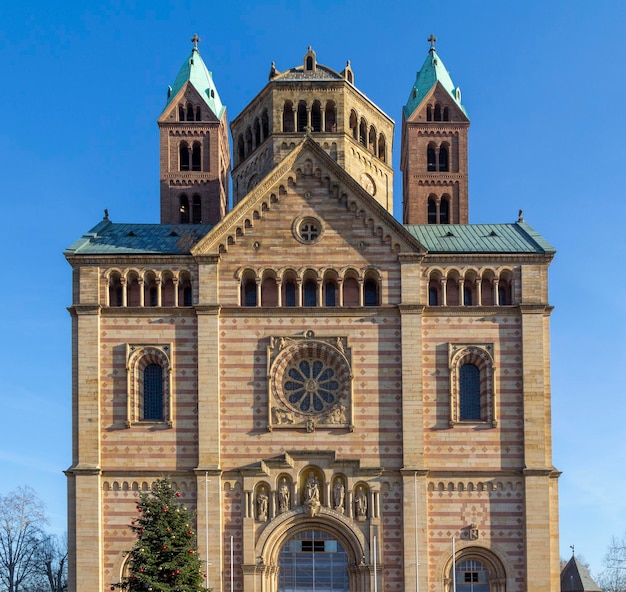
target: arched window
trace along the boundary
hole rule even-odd
[[[485,566],[480,562],[476,560],[466,560],[457,563],[456,568],[456,588],[457,592],[490,592],[489,577],[489,573]]]
[[[284,306],[291,307],[296,307],[296,292],[297,294],[296,286],[296,282],[290,279],[283,282],[284,290]]]
[[[460,410],[460,420],[481,420],[480,407],[480,371],[476,365],[468,363],[464,364],[460,367],[460,387],[459,394],[460,402],[459,406]]]
[[[129,274],[127,278],[127,305],[131,307],[136,307],[140,306],[141,302],[141,288],[138,277],[134,271],[133,273]]]
[[[446,105],[443,110],[443,121],[449,121],[449,109]]]
[[[464,306],[471,306],[473,303],[473,296],[471,286],[468,286],[467,281],[466,282],[463,287],[463,302]]]
[[[302,132],[306,131],[306,129],[308,122],[307,110],[305,101],[301,101],[298,103],[297,116],[297,131]]]
[[[293,105],[291,101],[286,101],[284,105],[283,112],[283,132],[294,132],[294,120]]]
[[[244,141],[245,139],[245,153],[247,157],[252,151],[252,131],[250,126],[248,126],[245,132]]]
[[[317,284],[314,280],[310,279],[304,282],[303,288],[303,292],[304,306],[316,306],[317,302]]]
[[[378,157],[382,162],[386,162],[386,142],[384,134],[380,133],[378,140]]]
[[[109,278],[109,307],[119,307],[123,306],[123,287],[121,281],[120,275],[117,273],[112,273]]]
[[[158,364],[149,364],[144,368],[143,379],[143,410],[142,419],[150,421],[162,421],[164,416],[163,411],[163,368]]]
[[[470,422],[490,422],[493,427],[497,425],[495,410],[493,351],[493,344],[466,344],[450,343],[449,348],[450,386],[450,425],[465,421]]]
[[[353,277],[349,277],[344,280],[343,287],[343,305],[345,306],[352,307],[359,306],[359,285],[357,280]]]
[[[274,277],[265,277],[262,282],[261,287],[261,305],[265,307],[274,307],[278,305],[278,289],[276,281]]]
[[[201,146],[200,142],[194,142],[192,148],[192,171],[201,171]]]
[[[311,126],[313,132],[322,132],[322,126],[321,105],[319,101],[314,101],[312,105],[311,114]]]
[[[254,124],[254,139],[255,149],[259,147],[261,143],[261,129],[260,120],[256,117]]]
[[[192,224],[202,224],[202,210],[201,197],[198,195],[194,195],[192,198]]]
[[[253,307],[257,306],[257,289],[256,282],[253,278],[248,278],[244,280],[243,289],[243,305],[247,307]]]
[[[337,287],[334,281],[330,281],[325,284],[325,307],[332,307],[336,306]]]
[[[261,121],[261,125],[263,137],[263,141],[264,140],[269,136],[269,124],[268,111],[264,110],[262,114]]]
[[[199,105],[196,109],[196,121],[201,121],[201,109]]]
[[[311,56],[307,56],[306,61],[306,70],[312,70],[313,68],[313,57]]]
[[[325,132],[336,132],[336,116],[335,103],[332,101],[327,101],[325,108]]]
[[[185,224],[190,222],[190,211],[189,200],[187,195],[183,194],[179,196],[179,219],[181,224]]]
[[[154,307],[158,306],[158,289],[155,276],[153,272],[147,272],[144,278],[144,306]]]
[[[188,103],[187,106],[187,118],[186,116],[187,121],[194,121],[194,112],[193,107],[191,103]]]
[[[179,293],[178,300],[180,305],[188,307],[188,306],[192,306],[192,293],[193,295],[191,280],[189,273],[187,272],[180,275],[178,286]]]
[[[178,115],[179,121],[184,121],[185,119],[185,111],[183,106],[181,105],[179,105],[178,111]]]
[[[188,143],[184,141],[180,143],[179,152],[179,171],[190,171],[190,165],[189,148]]]
[[[372,153],[376,155],[377,153],[376,139],[377,135],[375,128],[371,126],[369,131],[368,142],[368,148]]]
[[[428,302],[429,306],[437,306],[439,303],[439,288],[437,280],[430,280],[429,284],[428,293]]]
[[[356,141],[358,138],[358,122],[356,112],[352,110],[350,115],[349,124],[352,134],[353,137]]]
[[[437,224],[437,217],[436,200],[432,197],[428,197],[428,212],[427,210],[428,217],[428,224]]]
[[[175,305],[175,285],[171,274],[168,273],[163,275],[161,287],[162,297],[162,306],[167,307],[171,307]]]
[[[449,202],[450,204],[449,197],[445,196],[440,200],[440,204],[439,223],[442,224],[449,224]]]
[[[378,291],[378,285],[375,280],[370,278],[364,282],[364,306],[376,306],[379,304]]]
[[[245,153],[244,140],[243,135],[239,135],[237,145],[238,154],[240,162],[244,160],[245,158]]]
[[[441,121],[442,119],[441,109],[441,105],[438,103],[436,103],[434,109],[434,120],[437,121]]]
[[[363,146],[367,146],[367,125],[366,121],[362,118],[359,127],[359,141]]]
[[[432,107],[433,106],[429,105],[427,107],[427,121],[432,121]]]
[[[433,146],[429,145],[427,149],[427,168],[428,172],[432,172],[436,171],[436,155],[435,150]]]
[[[449,171],[449,156],[448,149],[446,145],[441,145],[439,152],[439,171],[445,172]]]

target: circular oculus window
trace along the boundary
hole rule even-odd
[[[323,233],[323,227],[321,221],[312,217],[307,216],[305,217],[301,217],[294,220],[293,227],[293,234],[298,241],[305,244],[311,244],[317,242],[321,237]]]
[[[282,352],[277,361],[271,380],[271,385],[275,395],[286,407],[299,414],[309,416],[323,414],[341,402],[345,402],[349,391],[351,375],[347,360],[338,352],[320,341],[303,344],[295,345]]]

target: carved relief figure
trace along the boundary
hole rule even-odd
[[[367,495],[363,487],[360,487],[356,495],[355,499],[356,513],[357,517],[362,519],[367,516],[367,508],[368,506]]]
[[[290,500],[290,492],[289,485],[286,479],[282,479],[279,486],[278,491],[278,498],[279,512],[283,513],[289,510]]]
[[[258,492],[256,501],[257,505],[257,519],[262,522],[267,520],[268,505],[269,499],[267,493],[263,489]]]
[[[282,409],[278,407],[273,407],[272,410],[273,422],[278,425],[285,424],[293,424],[294,422],[293,414],[290,412]]]
[[[319,480],[312,471],[310,471],[305,486],[305,503],[319,503],[320,496],[319,491]]]
[[[345,487],[341,479],[337,479],[334,486],[333,495],[334,508],[335,510],[343,513],[344,509]]]

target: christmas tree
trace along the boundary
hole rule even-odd
[[[156,481],[150,493],[141,493],[137,507],[138,517],[131,523],[130,528],[137,537],[137,541],[129,554],[129,573],[122,581],[111,586],[111,590],[119,589],[130,592],[198,592],[203,590],[203,578],[200,558],[198,557],[196,536],[192,524],[194,516],[179,500],[181,494],[173,489],[169,479],[163,478]]]

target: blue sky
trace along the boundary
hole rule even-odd
[[[0,196],[0,218],[6,225],[0,235],[3,279],[0,384],[0,494],[26,483],[35,488],[47,505],[52,531],[65,531],[65,470],[71,461],[70,416],[71,378],[70,353],[71,270],[61,251],[100,220],[105,207],[114,222],[158,222],[158,116],[164,106],[167,88],[191,50],[190,36],[200,34],[200,48],[232,120],[265,84],[272,60],[281,71],[300,63],[309,44],[320,62],[340,71],[350,58],[357,87],[396,121],[394,151],[396,212],[402,204],[398,165],[401,110],[428,50],[427,37],[435,32],[438,52],[461,91],[470,117],[470,221],[475,222],[512,222],[523,207],[525,219],[559,249],[551,269],[554,464],[560,470],[561,550],[566,558],[573,543],[598,574],[610,537],[626,531],[626,440],[623,436],[625,355],[622,341],[626,325],[626,241],[624,232],[626,171],[625,112],[626,4],[621,0],[431,1],[361,2],[212,2],[120,0],[47,2],[34,0],[21,7],[14,1],[0,5],[0,62],[4,90],[0,95]]]

